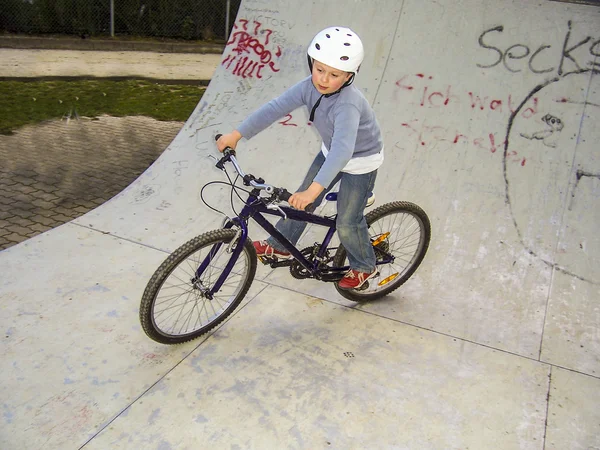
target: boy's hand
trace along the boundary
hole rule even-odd
[[[288,201],[289,204],[295,208],[300,210],[304,210],[308,205],[314,202],[319,195],[324,189],[319,183],[313,182],[307,190],[293,194]]]
[[[242,136],[237,129],[227,134],[222,135],[216,142],[218,150],[222,152],[228,147],[235,149],[238,143]]]

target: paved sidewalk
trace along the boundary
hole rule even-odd
[[[0,251],[82,215],[112,198],[138,177],[166,148],[184,124],[179,122],[161,122],[147,117],[133,117],[117,118],[104,116],[96,120],[85,119],[66,121],[59,120],[46,122],[35,126],[26,126],[11,136],[0,136]]]
[[[195,54],[157,53],[138,51],[85,51],[21,49],[12,49],[0,48],[0,79],[26,79],[87,78],[91,77],[110,78],[133,77],[141,79],[179,81],[189,83],[208,84],[221,58],[221,54]]]
[[[106,116],[97,119],[57,120],[19,129],[11,136],[0,135],[0,251],[82,215],[113,197],[135,180],[164,150],[184,124],[179,122],[162,122],[144,117],[115,118]],[[0,48],[0,80],[20,78],[35,79],[54,78],[129,77],[207,84],[220,60],[220,54],[164,53],[121,51],[82,51]]]

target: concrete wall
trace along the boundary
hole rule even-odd
[[[201,231],[217,226],[221,220],[199,205],[198,192],[206,181],[220,177],[208,155],[215,155],[213,135],[232,129],[250,112],[308,74],[304,50],[315,32],[331,23],[331,17],[352,27],[364,39],[367,56],[356,82],[373,104],[385,136],[386,162],[379,175],[375,193],[381,203],[395,199],[410,200],[424,207],[433,222],[433,241],[424,266],[404,292],[416,304],[401,313],[404,320],[531,357],[546,356],[567,367],[596,371],[599,363],[569,335],[569,326],[559,321],[560,314],[547,308],[559,308],[576,289],[585,291],[576,309],[594,308],[587,300],[599,292],[597,224],[598,162],[593,150],[597,140],[598,92],[599,15],[597,8],[547,2],[473,1],[452,2],[349,2],[310,6],[289,2],[267,3],[247,0],[241,9],[231,39],[211,87],[180,134],[158,163],[117,199],[78,222],[162,248],[171,248]],[[307,123],[307,112],[298,110],[240,148],[240,159],[247,170],[293,190],[320,145],[317,134]],[[544,327],[556,327],[569,350],[560,357],[541,345]],[[212,203],[226,207],[227,190],[210,191]],[[440,314],[419,317],[423,300]],[[596,343],[593,331],[583,339]]]
[[[149,442],[148,430],[158,424],[160,438],[194,447],[193,416],[215,444],[275,446],[280,438],[296,431],[305,438],[289,445],[322,447],[330,432],[345,449],[366,442],[412,448],[589,448],[597,445],[597,401],[600,345],[598,203],[598,153],[600,18],[598,8],[542,1],[336,1],[307,3],[288,0],[245,0],[240,10],[234,31],[210,88],[176,139],[153,166],[119,196],[78,220],[0,253],[1,293],[6,303],[4,325],[13,336],[4,346],[3,393],[7,420],[3,441],[25,445],[49,441],[56,447],[93,438],[98,429],[107,431],[91,444],[114,448]],[[199,384],[213,386],[208,399],[245,400],[246,393],[227,366],[228,354],[258,349],[282,354],[300,348],[282,339],[271,327],[282,319],[291,328],[316,304],[351,306],[328,285],[294,280],[287,273],[260,268],[254,289],[268,291],[243,311],[239,329],[232,325],[204,346],[167,349],[147,341],[136,322],[138,299],[151,273],[166,254],[186,240],[218,225],[223,218],[200,204],[200,190],[207,181],[224,178],[214,166],[214,135],[234,128],[247,114],[308,74],[304,51],[314,33],[334,22],[352,27],[365,41],[367,57],[356,81],[373,104],[385,135],[386,161],[379,174],[376,190],[379,204],[396,198],[421,204],[432,220],[432,242],[424,263],[412,279],[388,300],[362,306],[355,327],[323,333],[324,315],[308,316],[319,329],[308,340],[324,344],[298,355],[300,362],[342,348],[343,342],[356,342],[355,330],[377,350],[383,335],[389,344],[396,327],[413,330],[398,340],[408,345],[379,353],[355,377],[376,367],[388,376],[366,379],[348,392],[340,385],[331,386],[332,402],[318,403],[321,416],[312,416],[314,401],[267,394],[247,401],[261,418],[245,429],[246,417],[229,408],[222,418],[216,410],[204,410],[216,423],[185,409],[166,373],[191,390]],[[303,111],[297,111],[239,147],[239,158],[246,170],[293,190],[320,144]],[[328,423],[328,414],[366,389],[390,385],[393,389],[369,390],[365,397],[399,399],[394,405],[382,407],[391,422],[379,420],[371,431],[359,428],[371,441],[354,441],[342,418]],[[300,375],[316,387],[323,381],[322,371],[287,360],[274,365],[257,356],[238,367],[272,381],[287,379],[281,392]],[[260,427],[290,408],[313,419],[297,427]],[[228,211],[229,189],[216,185],[205,192],[212,205]],[[219,397],[221,380],[233,382],[235,398]],[[431,427],[410,428],[408,420],[425,417]],[[309,298],[312,304],[287,310],[286,304]],[[159,417],[160,405],[168,405],[176,416]],[[399,386],[387,370],[406,374]],[[170,370],[194,350],[197,358]],[[403,423],[406,436],[398,437],[398,424]],[[212,371],[201,373],[207,357]],[[262,316],[276,303],[272,316]],[[151,406],[139,405],[143,395]],[[397,363],[397,355],[411,355]]]

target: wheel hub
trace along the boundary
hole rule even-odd
[[[209,288],[205,287],[200,279],[196,277],[195,277],[190,280],[192,287],[193,291],[199,291],[199,294],[204,298],[211,300],[213,299],[213,295],[211,293]]]

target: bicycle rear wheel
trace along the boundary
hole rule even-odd
[[[256,270],[256,253],[251,241],[246,238],[243,248],[230,273],[219,291],[212,296],[208,294],[232,256],[229,250],[239,243],[230,244],[236,235],[236,230],[222,229],[209,232],[192,239],[173,252],[159,267],[151,278],[142,297],[139,314],[142,327],[147,335],[152,339],[163,344],[178,344],[194,339],[214,328],[233,312],[246,294],[254,278]],[[205,261],[206,269],[200,274],[196,273]]]
[[[367,281],[368,287],[363,286],[361,290],[342,290],[335,284],[337,290],[344,297],[353,301],[365,301],[377,299],[390,293],[407,281],[420,265],[427,251],[431,235],[431,228],[429,219],[424,211],[417,205],[407,202],[392,202],[383,205],[372,211],[365,216],[369,229],[370,237],[375,249],[375,253],[379,262],[393,255],[394,261],[387,264],[378,264],[379,275]],[[333,260],[333,266],[339,267],[348,265],[346,250],[340,244]]]

